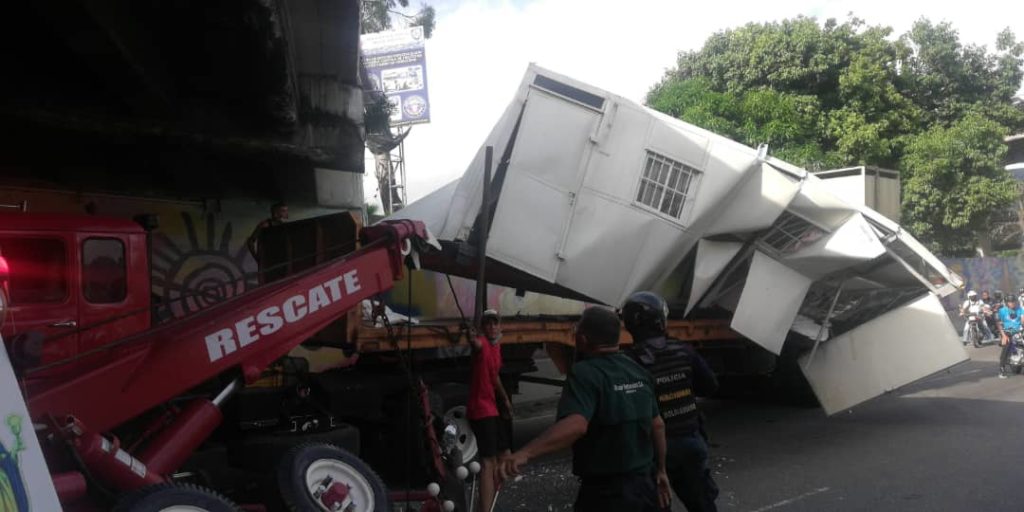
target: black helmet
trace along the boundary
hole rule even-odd
[[[621,312],[624,325],[627,331],[631,333],[638,332],[653,332],[662,333],[666,331],[668,308],[666,301],[654,292],[643,291],[632,294],[623,304]]]

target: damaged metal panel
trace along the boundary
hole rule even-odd
[[[809,353],[800,359],[801,368],[826,413],[831,414],[847,409],[874,397],[967,360],[967,355],[937,296],[927,294],[917,300],[874,319],[821,345],[811,360]]]
[[[738,304],[734,312],[731,327],[738,332],[775,354],[780,354],[787,334],[794,322],[798,311],[811,284],[811,279],[796,271],[791,269],[759,251],[755,251]]]
[[[758,231],[770,228],[775,220],[779,217],[801,189],[800,182],[776,170],[772,167],[759,161],[754,164],[753,169],[747,172],[743,183],[737,187],[728,204],[743,204],[744,208],[725,208],[721,215],[714,216],[712,224],[706,229],[704,236],[710,236],[729,233],[745,233]]]
[[[833,233],[824,233],[818,239],[803,249],[784,256],[781,260],[788,266],[816,278],[822,278],[861,262],[873,260],[885,254],[887,250],[874,234],[870,226],[860,213],[855,213]]]
[[[743,244],[736,242],[719,242],[708,240],[701,240],[697,246],[696,260],[694,264],[691,291],[687,305],[687,313],[695,307],[698,302],[705,294],[728,264],[743,249]]]

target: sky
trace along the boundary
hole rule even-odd
[[[436,31],[426,43],[427,75],[431,116],[430,124],[414,126],[405,143],[408,199],[412,203],[461,175],[515,93],[527,66],[531,62],[639,102],[675,63],[678,52],[699,49],[708,36],[720,30],[754,22],[767,22],[801,15],[842,20],[851,12],[871,25],[891,25],[896,36],[908,30],[914,21],[924,16],[935,22],[948,20],[959,30],[962,42],[994,47],[996,34],[1008,26],[1024,39],[1024,2],[986,0],[915,2],[864,0],[854,2],[835,0],[776,0],[771,2],[739,0],[700,2],[689,0],[552,0],[480,1],[426,0],[437,9]],[[369,153],[363,190],[368,202],[380,204]]]

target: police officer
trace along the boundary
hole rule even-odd
[[[521,467],[533,458],[573,446],[573,473],[580,477],[581,483],[574,510],[578,512],[612,511],[619,512],[655,512],[670,505],[671,493],[665,466],[665,450],[664,423],[660,416],[649,373],[618,350],[620,323],[614,312],[594,306],[585,310],[577,326],[575,343],[581,359],[569,371],[558,407],[556,423],[503,461],[499,472],[502,478],[518,474]],[[655,469],[655,479],[650,478]]]
[[[672,487],[689,512],[716,511],[715,500],[719,492],[707,465],[708,449],[702,434],[700,414],[697,408],[696,395],[706,396],[715,392],[718,386],[716,378],[706,363],[690,345],[666,336],[668,306],[659,295],[649,292],[638,292],[628,298],[621,311],[625,326],[635,341],[627,353],[651,372],[662,417],[666,423],[667,451],[667,470]]]

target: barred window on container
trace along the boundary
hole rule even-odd
[[[680,219],[694,192],[701,173],[697,170],[658,154],[648,151],[643,173],[635,201],[650,208],[677,219]]]

